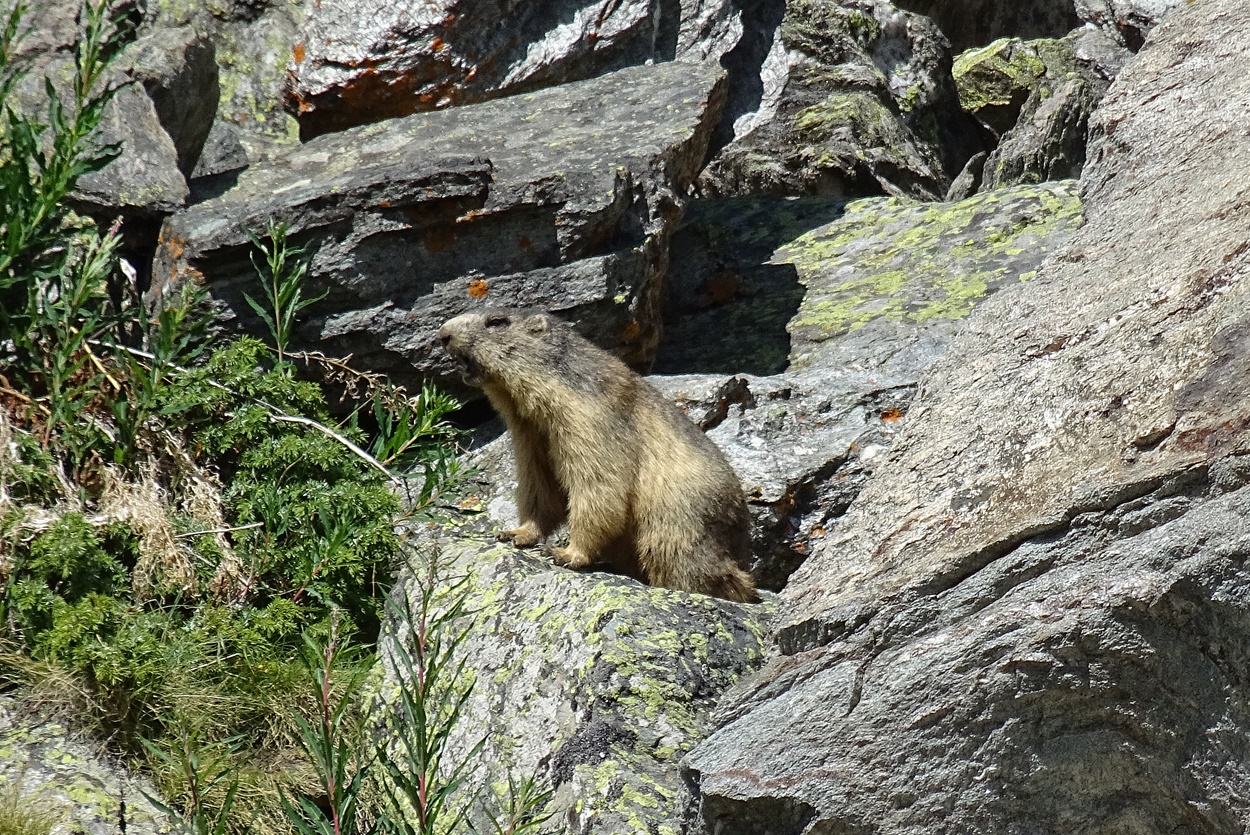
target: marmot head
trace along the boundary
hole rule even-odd
[[[557,362],[566,338],[564,323],[550,315],[535,309],[521,310],[500,308],[459,315],[445,322],[438,332],[438,342],[457,365],[466,383],[477,386],[492,380],[512,380],[523,370],[553,366]]]

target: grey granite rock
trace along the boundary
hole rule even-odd
[[[778,660],[721,704],[721,729],[689,756],[706,830],[723,833],[932,832],[1236,832],[1250,819],[1242,741],[1249,717],[1238,693],[1247,674],[1250,575],[1246,571],[1250,387],[1246,364],[1250,220],[1242,190],[1250,163],[1250,141],[1229,127],[1250,104],[1250,2],[1213,0],[1180,8],[1153,31],[1144,50],[1123,70],[1094,120],[1090,159],[1084,175],[1085,223],[1032,280],[996,294],[975,310],[948,350],[924,376],[903,430],[823,547],[795,573],[783,594]]]
[[[0,796],[7,805],[53,824],[53,834],[80,833],[87,835],[115,835],[120,831],[135,835],[160,835],[174,831],[176,823],[150,803],[145,794],[156,794],[149,782],[130,773],[88,741],[77,736],[62,723],[24,712],[12,697],[0,695]],[[14,822],[6,815],[6,825]]]
[[[161,125],[174,144],[177,152],[178,167],[184,175],[190,175],[197,164],[216,115],[220,93],[219,74],[213,39],[189,27],[157,29],[140,40],[133,48],[133,74],[152,101]]]
[[[765,65],[773,68],[771,101],[711,163],[698,182],[704,195],[825,195],[841,197],[887,194],[939,199],[970,156],[984,148],[980,129],[960,109],[950,74],[949,43],[927,18],[902,11],[884,0],[860,0],[844,3],[827,0],[789,2],[780,31],[777,60]]]
[[[597,341],[637,363],[654,356],[669,241],[687,190],[702,161],[723,100],[724,75],[712,65],[671,63],[623,70],[596,79],[486,103],[423,114],[323,136],[246,171],[233,188],[168,220],[153,270],[152,305],[185,280],[201,281],[212,291],[225,325],[261,326],[241,297],[257,291],[257,279],[247,257],[249,230],[262,233],[269,219],[289,223],[294,244],[310,244],[309,295],[329,290],[329,298],[306,311],[299,332],[300,345],[353,355],[367,367],[388,372],[402,382],[439,375],[454,385],[450,363],[429,349],[441,322],[476,305],[539,306],[569,314]]]
[[[988,189],[1024,182],[1031,182],[1078,177],[1085,160],[1089,118],[1110,84],[1102,68],[1080,58],[1085,53],[1079,46],[1090,42],[1088,34],[1081,31],[1059,40],[1001,41],[959,57],[954,74],[966,106],[1000,133],[1000,141],[985,162],[981,188]]]
[[[288,64],[296,52],[299,27],[312,0],[214,0],[208,4],[189,0],[163,0],[146,4],[145,25],[174,43],[203,39],[211,43],[218,72],[219,93],[196,100],[196,136],[200,129],[200,109],[213,108],[215,114],[191,176],[199,178],[228,173],[265,159],[298,142],[298,126],[294,117],[283,108],[282,89]]]
[[[468,637],[457,652],[474,684],[446,754],[454,762],[462,761],[480,740],[485,740],[481,753],[469,760],[468,786],[507,784],[507,779],[535,775],[555,792],[547,811],[555,816],[543,831],[583,835],[635,835],[646,832],[677,835],[692,798],[679,766],[680,758],[705,734],[707,718],[721,693],[764,662],[769,604],[741,605],[709,597],[648,587],[615,575],[573,572],[531,555],[470,536],[471,525],[455,533],[445,530],[424,533],[422,548],[438,554],[442,578],[467,576]],[[407,732],[393,706],[402,680],[391,663],[377,687],[372,715],[386,725],[386,734]],[[400,581],[410,600],[414,599],[426,566],[418,564]],[[382,656],[388,659],[392,640],[412,641],[409,629],[389,627],[383,635]]]

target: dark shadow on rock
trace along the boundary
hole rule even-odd
[[[729,92],[725,111],[709,148],[709,159],[735,137],[734,121],[743,115],[757,111],[763,103],[764,91],[764,65],[785,13],[785,0],[739,0],[737,5],[742,15],[743,34],[735,47],[721,57],[720,64],[729,74]]]
[[[687,209],[685,220],[675,236],[671,254],[668,305],[664,332],[653,371],[663,374],[692,373],[745,373],[761,375],[777,374],[788,366],[790,346],[786,325],[797,313],[804,291],[793,265],[770,263],[776,249],[805,233],[838,218],[843,212],[845,200],[831,198],[734,197],[696,200]]]

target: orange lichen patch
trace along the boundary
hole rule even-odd
[[[431,47],[434,52],[441,52],[446,46],[445,42],[441,38],[435,37],[431,43]]]
[[[883,411],[880,416],[882,421],[888,423],[898,422],[903,417],[903,413],[898,408],[890,408]]]
[[[168,255],[171,259],[178,259],[185,251],[185,240],[177,237],[171,237],[165,245],[166,251]]]
[[[824,537],[827,532],[825,528],[821,527],[816,527],[812,529],[811,534],[812,537]]]
[[[481,503],[481,499],[473,494],[463,499],[459,504],[461,509],[470,509],[477,506]]]
[[[392,204],[390,200],[382,199],[377,202],[377,206],[380,208],[390,208]]]
[[[622,341],[626,342],[630,342],[638,338],[641,331],[641,325],[636,319],[629,322],[622,331],[621,336]]]
[[[478,278],[470,281],[468,287],[468,295],[473,298],[478,299],[484,298],[488,293],[488,283],[483,279]]]
[[[476,65],[469,69],[469,70],[466,74],[464,79],[466,82],[472,80],[476,76],[478,69]]]
[[[468,222],[478,217],[488,214],[486,211],[477,209],[471,209],[456,218],[456,222],[459,223]]]
[[[294,60],[296,64],[301,64],[306,56],[306,48],[303,42],[296,42],[293,47],[292,51]]]

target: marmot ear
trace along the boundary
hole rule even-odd
[[[541,314],[537,314],[526,318],[525,325],[527,331],[534,334],[540,334],[549,330],[549,323],[547,317]]]

